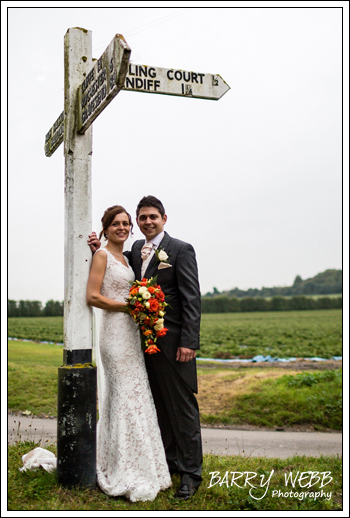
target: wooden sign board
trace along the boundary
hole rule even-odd
[[[85,79],[78,89],[78,133],[83,134],[90,125],[118,93],[121,89],[129,91],[170,95],[192,98],[198,98],[212,100],[219,100],[230,88],[220,75],[216,74],[194,72],[177,69],[156,67],[129,63],[129,59],[131,51],[122,35],[117,34]],[[60,116],[45,137],[45,155],[49,157],[64,140],[64,112]]]
[[[83,134],[90,125],[120,91],[124,84],[131,50],[124,39],[122,35],[117,34],[101,56],[87,75],[83,83],[78,89],[78,125],[77,129],[78,133]]]
[[[64,140],[64,112],[62,112],[53,125],[47,133],[45,137],[45,156],[50,157]]]
[[[156,67],[145,65],[138,65],[130,63],[128,69],[123,90],[136,91],[169,95],[174,95],[183,97],[198,98],[216,100],[220,99],[230,88],[220,75],[216,74],[203,73],[165,68]]]

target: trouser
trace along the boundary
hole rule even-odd
[[[179,375],[161,352],[151,355],[145,355],[147,370],[153,397],[157,412],[158,420],[170,472],[180,474],[182,484],[189,484],[198,487],[202,480],[201,476],[202,468],[202,447],[198,403],[192,390]]]

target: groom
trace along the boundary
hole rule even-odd
[[[162,352],[145,356],[146,366],[154,400],[170,473],[180,475],[181,483],[174,497],[185,500],[192,497],[201,483],[202,461],[202,448],[198,405],[194,392],[197,394],[196,351],[199,347],[199,340],[201,305],[197,266],[194,249],[191,245],[171,237],[163,230],[167,219],[162,202],[153,196],[145,196],[138,204],[136,213],[138,226],[146,239],[136,241],[128,255],[137,280],[157,276],[157,282],[166,296],[167,307],[164,319],[164,325],[168,330],[166,335],[156,341]]]

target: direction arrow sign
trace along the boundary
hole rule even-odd
[[[178,96],[216,100],[220,99],[230,88],[220,75],[216,74],[203,73],[188,71],[156,67],[144,65],[129,64],[128,71],[123,90],[127,90]]]
[[[117,34],[113,39],[93,68],[87,75],[84,81],[78,90],[78,133],[83,134],[95,119],[120,91],[124,84],[131,50],[121,34]]]
[[[129,91],[134,91],[212,100],[219,100],[230,88],[220,75],[156,67],[145,65],[128,64],[130,49],[121,35],[116,35],[78,90],[78,133],[84,133],[90,125],[121,89]],[[49,158],[63,141],[63,120],[64,116],[63,112],[45,136],[45,154]]]

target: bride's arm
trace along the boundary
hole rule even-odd
[[[88,280],[86,297],[87,305],[110,311],[119,312],[128,312],[127,305],[126,303],[115,301],[104,296],[100,293],[101,288],[107,264],[107,258],[106,254],[100,252],[94,256]]]

